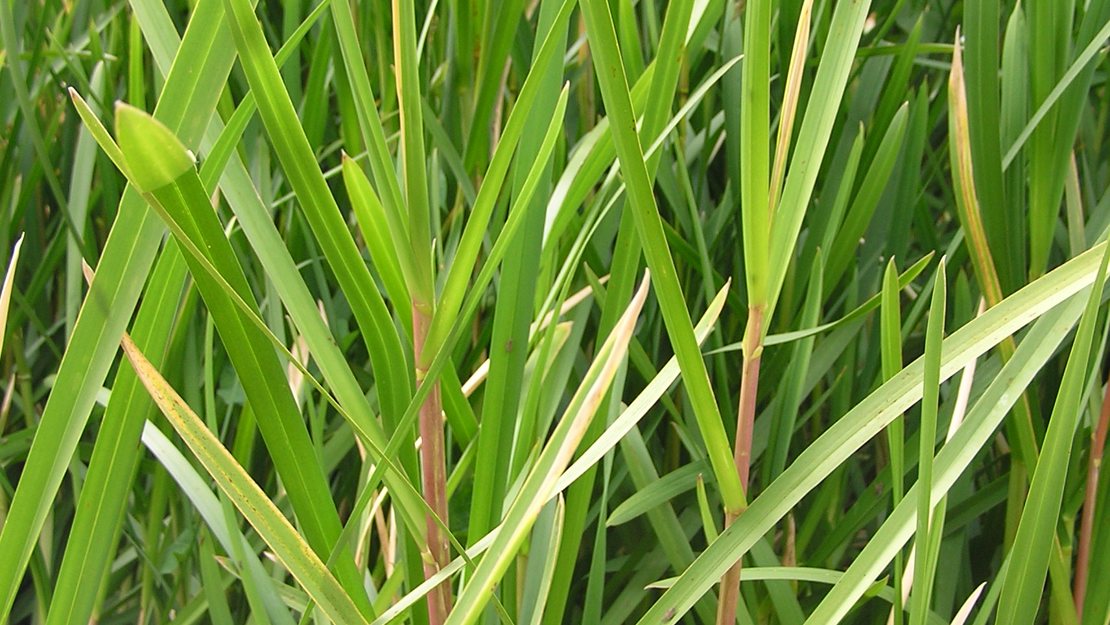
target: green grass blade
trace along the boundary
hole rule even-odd
[[[1102,43],[1110,34],[1110,22],[1107,22],[1095,37],[1078,56],[1037,109],[1008,149],[1003,159],[1003,168],[1007,170],[1030,137],[1057,103],[1074,81],[1089,65],[1096,55],[1102,48]]]
[[[812,335],[799,340],[792,345],[791,361],[793,364],[782,386],[783,392],[782,399],[768,444],[771,454],[770,461],[766,464],[768,484],[783,471],[787,464],[790,446],[795,432],[797,420],[803,398],[803,388],[808,374],[816,337]],[[824,257],[819,248],[813,262],[810,280],[800,321],[805,326],[814,326],[819,319],[824,287],[823,277]]]
[[[507,253],[515,262],[503,264],[490,337],[491,345],[505,347],[491,350],[488,380],[483,400],[474,478],[477,487],[471,497],[469,531],[477,535],[485,532],[500,512],[505,489],[511,472],[514,429],[505,425],[516,413],[527,419],[525,411],[518,413],[524,400],[524,365],[527,351],[510,348],[527,343],[534,306],[535,293],[540,287],[535,278],[540,266],[540,255],[531,253],[542,245],[544,215],[538,204],[543,195],[535,197],[520,232],[514,238]],[[556,56],[548,56],[544,65],[534,64],[530,71],[543,80],[536,101],[531,107],[515,157],[513,192],[519,196],[522,184],[537,158],[543,137],[550,135],[551,121],[560,93],[563,69]],[[549,32],[565,33],[566,24],[557,20],[562,0],[547,0],[540,5],[539,39],[545,41]],[[554,39],[552,45],[558,50],[566,49],[565,37]],[[541,45],[533,51],[537,57],[542,50]],[[519,441],[530,441],[522,432]]]
[[[837,3],[832,16],[827,39],[828,43],[822,55],[798,133],[797,146],[788,168],[781,199],[770,234],[770,272],[768,301],[772,309],[778,300],[803,220],[825,152],[870,5],[868,0],[853,0]]]
[[[1067,302],[1048,312],[1027,333],[1015,354],[967,414],[964,423],[937,455],[934,466],[933,499],[939,501],[994,434],[1021,393],[1073,328],[1083,309],[1083,299],[1074,297]],[[916,491],[914,486],[848,569],[843,578],[810,616],[810,623],[834,622],[842,617],[878,576],[913,534],[916,526]],[[1004,574],[999,574],[993,589],[998,589]]]
[[[885,427],[894,418],[920,399],[923,365],[920,358],[855,406],[803,452],[785,472],[752,502],[747,511],[708,548],[680,578],[678,582],[640,619],[639,624],[673,622],[716,582],[750,546],[760,536],[789,511],[799,499],[814,488],[857,449]],[[1097,264],[1105,248],[1100,244],[1023,289],[950,335],[943,350],[941,380],[945,379],[1007,337],[1092,283],[1098,270]]]
[[[0,5],[0,41],[3,45],[3,49],[12,56],[5,63],[15,95],[15,99],[24,118],[28,123],[24,126],[30,135],[35,154],[42,164],[47,184],[53,195],[55,200],[62,208],[65,215],[69,214],[66,197],[57,174],[50,162],[49,151],[46,144],[46,139],[40,126],[34,122],[36,115],[27,84],[27,77],[23,69],[22,48],[15,26],[13,10],[10,4]]]
[[[140,437],[144,421],[153,414],[154,406],[128,364],[123,364],[116,378],[78,502],[73,525],[57,577],[56,592],[47,616],[47,624],[86,621],[93,610],[98,588],[92,581],[105,575],[112,558],[109,551],[116,547],[128,492],[133,482],[139,459],[138,449],[134,444]],[[150,354],[156,367],[164,364],[186,274],[184,259],[171,242],[159,257],[131,331],[133,340]]]
[[[281,236],[252,184],[248,173],[237,157],[233,157],[225,174],[222,187],[264,269],[271,279],[284,305],[307,343],[329,386],[335,393],[340,411],[380,459],[389,436],[378,421],[346,357],[337,344],[337,340],[321,318],[314,299],[282,241]],[[395,454],[401,462],[396,464],[390,463],[390,474],[386,477],[407,528],[418,537],[423,533],[423,504],[409,482],[416,468],[415,451],[410,447]],[[397,422],[387,418],[384,425],[395,427]],[[394,362],[391,366],[407,369],[407,365]],[[224,292],[230,296],[235,294],[229,286]],[[214,278],[220,278],[218,272],[209,274]],[[240,311],[248,312],[250,308],[241,306]],[[265,330],[264,324],[255,324],[261,329]]]
[[[381,398],[384,413],[399,414],[411,395],[410,373],[395,364],[404,361],[404,353],[382,298],[356,248],[336,203],[317,165],[306,136],[297,119],[297,114],[283,85],[277,65],[266,44],[260,24],[247,0],[225,0],[229,21],[249,82],[258,102],[258,109],[270,139],[302,206],[313,232],[320,241],[322,250],[348,300],[375,363],[375,373],[380,382]]]
[[[393,5],[393,31],[395,74],[399,103],[401,142],[401,173],[404,184],[404,196],[406,204],[409,247],[407,251],[413,270],[413,282],[410,286],[414,306],[430,317],[434,306],[431,236],[431,207],[429,198],[422,116],[421,79],[416,53],[415,8],[412,0],[394,0]]]
[[[82,232],[89,223],[90,200],[96,191],[93,184],[93,179],[97,158],[97,145],[95,139],[87,129],[81,129],[74,148],[73,167],[69,177],[68,202],[69,218],[77,232]],[[82,267],[84,262],[82,241],[75,237],[71,237],[66,242],[65,287],[66,292],[65,315],[66,331],[67,335],[72,332],[84,293]],[[93,68],[90,85],[95,98],[102,99],[106,88],[105,67],[102,63]]]
[[[266,337],[249,321],[223,290],[190,255],[186,261],[221,335],[248,399],[256,411],[272,417],[258,421],[260,428],[310,544],[320,553],[325,553],[339,533],[339,519],[329,495],[321,466],[305,460],[314,456],[311,443],[279,362]],[[246,278],[213,212],[208,209],[207,195],[195,170],[182,173],[168,184],[155,188],[144,196],[161,212],[176,216],[198,249],[205,250],[209,262],[223,271],[238,296],[254,308],[254,301]],[[140,171],[136,158],[141,156],[151,173],[148,179],[159,180],[182,165],[189,166],[175,137],[150,117],[125,105],[117,107],[117,129],[121,146],[131,171]],[[359,597],[357,577],[352,561],[346,561],[337,570],[354,598]]]
[[[683,380],[693,403],[695,414],[709,453],[710,460],[728,509],[737,509],[744,500],[744,493],[732,462],[730,448],[704,363],[697,345],[689,312],[686,306],[654,198],[635,126],[635,121],[612,20],[607,4],[593,0],[582,3],[600,85],[612,122],[613,139],[626,183],[630,205],[648,264],[654,273],[659,302],[683,375]]]
[[[139,377],[164,414],[212,478],[273,550],[276,556],[331,619],[337,622],[367,623],[347,593],[288,521],[196,415],[127,337],[123,341],[124,349]]]
[[[121,151],[129,177],[141,193],[146,194],[172,184],[181,176],[194,169],[195,157],[164,124],[158,123],[138,109],[118,102],[116,109],[116,134],[122,144]]]
[[[425,349],[431,354],[441,348],[451,326],[456,320],[474,270],[479,251],[496,202],[512,161],[512,157],[528,121],[528,113],[543,85],[543,74],[538,72],[529,74],[525,81],[483,178],[475,204],[470,214],[454,257],[447,273]],[[543,67],[558,52],[557,45],[562,39],[554,33],[558,29],[554,27],[549,32],[534,60],[534,66]],[[564,0],[554,23],[563,25],[569,18],[574,1]]]
[[[490,478],[478,481],[471,502],[473,529],[479,535],[498,515],[504,495],[504,485],[495,486],[492,480],[506,480],[508,466],[488,466],[493,463],[508,462],[512,439],[492,438],[491,434],[500,434],[499,430],[490,430],[489,426],[503,423],[503,415],[490,418],[486,426],[488,434],[484,438],[479,432],[477,457],[479,464],[486,463],[485,467],[476,468],[475,478]],[[528,213],[537,209],[532,201],[555,144],[564,116],[569,92],[565,87],[560,93],[543,141],[529,169],[528,175],[510,210],[510,215],[496,245],[501,245],[504,251],[508,252],[519,230],[529,220]],[[482,270],[493,268],[496,264],[487,264]],[[493,393],[501,390],[495,387]],[[491,358],[491,372],[493,367]]]
[[[588,425],[624,358],[635,324],[648,294],[648,280],[646,275],[643,283],[614,332],[601,348],[550,439],[506,512],[502,527],[474,574],[461,591],[457,604],[447,620],[448,624],[469,625],[477,620],[489,599],[491,591],[515,556],[517,550],[530,530],[543,504],[555,491],[558,479],[570,461]]]
[[[117,218],[105,244],[95,279],[80,313],[56,379],[56,388],[66,389],[65,393],[52,393],[44,409],[32,447],[0,537],[0,558],[13,565],[0,567],[0,620],[8,615],[24,571],[52,501],[95,401],[95,396],[119,348],[117,343],[127,324],[153,262],[163,229],[136,191],[128,189],[121,200]],[[223,82],[234,58],[233,52],[213,44],[222,33],[218,25],[220,17],[211,1],[199,5],[182,44],[182,54],[200,64],[171,71],[154,114],[169,127],[178,130],[187,143],[195,143],[213,113],[218,90],[210,89],[210,81]]]
[[[903,367],[901,316],[897,271],[894,259],[891,259],[884,270],[880,324],[882,381],[886,382],[897,374]],[[892,504],[897,507],[904,497],[905,449],[904,418],[898,415],[890,423],[887,430],[887,436],[890,464]],[[896,555],[893,571],[895,595],[893,610],[895,625],[901,625],[904,621],[904,613],[902,600],[902,581],[904,569],[904,563],[901,551]]]
[[[83,123],[105,153],[121,172],[129,172],[122,153],[106,128],[102,124],[97,116],[75,89],[71,88],[67,91]]]
[[[873,218],[883,192],[889,184],[896,160],[902,149],[908,117],[908,104],[903,104],[895,114],[880,143],[874,158],[867,169],[867,173],[860,185],[828,253],[829,260],[826,269],[825,281],[830,287],[837,284],[851,265],[860,242]]]
[[[512,0],[502,3],[484,3],[484,27],[481,34],[477,63],[473,109],[473,117],[466,147],[465,161],[468,167],[473,167],[487,158],[490,139],[489,129],[495,102],[501,86],[503,69],[511,49],[515,28],[522,15],[525,3],[521,0]]]
[[[688,464],[667,474],[644,488],[637,491],[631,496],[613,509],[606,520],[606,525],[611,527],[626,523],[638,517],[653,508],[695,488],[697,478],[710,467],[703,461],[697,461]]]
[[[200,574],[205,595],[208,600],[210,617],[214,625],[231,625],[233,621],[231,610],[226,597],[221,573],[216,562],[216,556],[211,544],[210,536],[203,533],[199,544],[200,556]]]
[[[647,414],[648,410],[658,402],[679,377],[681,370],[676,357],[672,357],[644,389],[612,423],[608,425],[605,432],[587,449],[581,454],[559,479],[559,489],[565,488],[580,477],[591,466],[596,463],[624,437]],[[718,293],[705,312],[695,328],[696,339],[700,345],[713,329],[724,307],[729,285],[725,285]]]
[[[1033,622],[1036,617],[1060,512],[1061,500],[1073,442],[1081,412],[1082,397],[1087,383],[1088,368],[1109,255],[1104,254],[1071,350],[1055,401],[1039,459],[1035,469],[1015,542],[1016,547],[999,600],[998,620],[1018,625]]]
[[[745,268],[749,308],[764,310],[767,306],[771,254],[769,247],[772,208],[769,203],[770,117],[770,47],[772,3],[766,0],[754,0],[745,6],[744,33],[744,58],[741,89],[742,104],[740,128],[740,156],[742,164],[740,174],[740,199]]]
[[[882,293],[877,293],[845,315],[837,320],[809,328],[776,334],[768,335],[764,342],[764,346],[770,346],[788,343],[800,340],[846,326],[862,318],[880,306]],[[897,281],[897,288],[904,289],[918,277],[930,263],[932,259],[931,254],[920,259],[898,276]],[[737,342],[722,347],[715,351],[734,351],[741,348],[741,343]]]
[[[335,5],[331,11],[337,34],[345,70],[352,84],[352,91],[361,134],[369,152],[371,169],[384,205],[388,228],[396,245],[407,240],[407,230],[402,217],[404,202],[393,161],[386,143],[385,131],[376,105],[373,100],[373,92],[357,36],[355,22],[349,4],[340,2]],[[413,262],[406,246],[404,252],[398,251],[398,257],[408,285],[415,281]]]
[[[387,227],[387,219],[385,210],[362,170],[354,160],[344,155],[342,168],[344,182],[361,231],[370,254],[396,309],[404,310],[410,301],[407,283],[401,269],[401,263]]]
[[[545,526],[542,536],[544,542],[539,541],[540,535],[538,531],[533,545],[542,545],[543,549],[532,548],[532,553],[545,554],[542,558],[537,557],[530,560],[530,567],[535,563],[541,563],[542,567],[537,574],[529,571],[527,578],[534,581],[535,592],[527,594],[523,602],[525,611],[521,616],[521,623],[532,625],[539,625],[544,615],[544,608],[549,604],[548,599],[560,544],[563,537],[563,526],[565,515],[565,503],[561,497],[556,499],[553,515],[549,525]],[[527,619],[529,609],[532,617]]]
[[[142,444],[166,470],[207,525],[211,534],[239,568],[248,600],[260,621],[268,621],[277,625],[293,625],[294,620],[280,600],[277,587],[237,525],[237,519],[230,504],[217,498],[207,480],[203,478],[193,464],[157,426],[147,420],[143,426],[141,436]],[[140,384],[140,391],[150,397],[145,388]]]
[[[945,261],[942,257],[934,281],[925,340],[924,369],[922,380],[921,424],[919,431],[917,525],[915,536],[916,555],[910,605],[910,624],[921,625],[925,622],[929,607],[932,602],[933,580],[930,572],[934,564],[930,543],[936,533],[937,521],[934,517],[932,498],[932,476],[936,437],[941,365],[941,348],[943,343],[947,293]]]

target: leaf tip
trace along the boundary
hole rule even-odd
[[[118,142],[134,183],[142,192],[149,192],[171,183],[195,165],[195,158],[169,128],[144,111],[121,101],[115,103],[116,134]]]
[[[95,272],[91,266],[82,257],[81,262],[81,267],[82,273],[87,285],[91,285],[93,281],[95,276]]]

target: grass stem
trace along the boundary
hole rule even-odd
[[[1078,542],[1076,570],[1073,591],[1077,615],[1083,618],[1084,605],[1090,572],[1090,559],[1098,489],[1102,462],[1110,421],[1110,381],[1108,379],[1096,429],[1092,432],[1090,454],[1088,461],[1086,486],[1081,518]]]
[[[757,394],[762,351],[762,333],[764,310],[760,305],[749,309],[749,316],[744,339],[743,362],[734,453],[734,460],[737,472],[745,492],[745,500],[750,499],[750,473]],[[739,559],[728,571],[721,581],[720,598],[717,619],[718,625],[732,625],[736,620],[736,613],[739,601],[739,586],[743,559]],[[726,510],[725,527],[729,527],[746,509],[746,505],[736,510]]]
[[[419,410],[419,430],[421,438],[420,453],[423,494],[432,511],[446,524],[448,520],[447,485],[444,436],[444,422],[439,384],[437,381]],[[431,578],[450,562],[450,545],[440,526],[429,513],[426,517],[427,537],[427,551],[424,562],[425,579]],[[431,315],[426,312],[426,307],[414,302],[412,308],[414,335],[414,353],[418,361],[416,376],[418,384],[422,382],[427,371],[420,359],[431,322]],[[450,611],[452,600],[450,583],[446,581],[437,586],[428,596],[429,625],[442,625]]]

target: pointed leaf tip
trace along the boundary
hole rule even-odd
[[[116,131],[118,143],[122,151],[134,184],[143,192],[149,192],[171,183],[196,164],[192,154],[167,127],[142,110],[122,102],[116,102]]]

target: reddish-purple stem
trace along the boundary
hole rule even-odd
[[[446,526],[448,519],[444,434],[440,389],[437,381],[421,407],[419,414],[419,430],[421,438],[420,456],[423,494],[428,505]],[[431,558],[424,561],[424,573],[427,580],[449,563],[450,545],[444,532],[434,517],[429,513],[426,517],[427,543]],[[416,375],[418,384],[423,381],[426,371],[421,361],[431,317],[414,304],[413,308],[414,352],[417,363]],[[446,620],[452,601],[450,584],[444,581],[428,594],[429,625],[442,625]]]
[[[746,498],[749,492],[749,481],[752,444],[762,347],[763,308],[757,307],[749,309],[749,317],[744,340],[743,359],[737,422],[737,429],[734,450],[734,461]],[[721,580],[720,597],[717,615],[717,625],[731,625],[735,623],[739,600],[739,588],[742,560],[737,560]],[[726,510],[725,527],[730,526],[745,510]]]
[[[1082,510],[1080,531],[1078,544],[1077,567],[1073,591],[1077,614],[1082,618],[1086,588],[1089,574],[1091,541],[1096,504],[1096,499],[1102,459],[1110,423],[1110,381],[1108,381],[1097,426],[1092,436],[1092,442],[1088,464],[1087,479],[1084,502]]]

